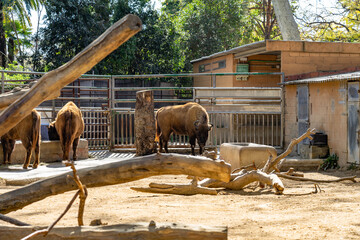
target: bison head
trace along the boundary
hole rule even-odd
[[[212,124],[204,123],[200,123],[199,121],[195,121],[194,123],[195,129],[196,138],[197,138],[200,148],[203,148],[205,145],[208,138],[208,132],[212,129],[213,125]]]
[[[54,122],[53,122],[49,124],[48,128],[48,132],[49,140],[60,140],[60,138],[55,127],[55,126]]]

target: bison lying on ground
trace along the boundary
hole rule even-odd
[[[81,111],[74,103],[70,101],[59,111],[56,118],[54,122],[51,123],[48,128],[49,140],[59,140],[62,148],[63,154],[63,160],[70,160],[69,155],[71,144],[73,147],[73,160],[77,160],[76,152],[80,137],[84,130],[84,123]]]
[[[204,147],[208,137],[208,132],[212,129],[212,124],[209,124],[209,118],[207,113],[205,109],[200,105],[196,103],[188,103],[184,105],[161,107],[156,113],[156,138],[159,142],[159,151],[162,152],[162,148],[164,147],[166,153],[168,153],[168,149],[167,145],[169,138],[170,134],[173,132],[180,135],[188,135],[190,144],[191,145],[192,155],[195,155],[195,140],[197,139],[198,144],[200,148],[200,154],[202,154]]]
[[[34,162],[32,166],[34,169],[37,168],[40,162],[40,136],[41,116],[36,110],[32,110],[32,113],[26,117],[7,133],[1,137],[1,141],[3,149],[4,164],[11,164],[11,155],[13,151],[15,144],[16,140],[21,140],[23,145],[26,150],[26,158],[22,168],[27,169],[30,163],[31,156],[32,154],[32,150],[35,150],[35,158]]]

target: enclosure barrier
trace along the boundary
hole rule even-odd
[[[169,105],[183,104],[187,102],[198,102],[206,108],[209,114],[210,121],[214,126],[209,135],[207,146],[214,147],[226,142],[251,142],[270,145],[277,147],[282,147],[283,137],[283,120],[282,113],[281,88],[249,87],[234,87],[230,88],[222,87],[176,87],[169,83],[160,82],[159,79],[168,78],[175,79],[179,78],[210,77],[212,86],[216,86],[216,76],[225,76],[244,75],[245,73],[192,73],[188,74],[161,74],[139,75],[84,75],[61,90],[60,98],[43,102],[37,109],[42,114],[42,122],[46,124],[54,120],[57,113],[66,102],[73,101],[81,107],[85,123],[85,130],[82,137],[86,138],[89,143],[89,149],[104,149],[135,148],[134,124],[136,92],[143,90],[152,90],[154,94],[155,109]],[[36,80],[45,73],[37,72],[5,71],[0,69],[1,77],[1,88],[2,94],[18,86],[23,86]],[[188,137],[184,136],[172,135],[169,144],[169,148],[178,148],[189,147]],[[248,75],[278,75],[283,80],[283,73],[248,73]],[[6,75],[20,74],[24,78],[7,79]]]

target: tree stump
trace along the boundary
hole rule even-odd
[[[136,94],[135,119],[135,133],[136,139],[135,143],[136,149],[136,156],[142,156],[154,153],[156,148],[155,141],[155,128],[154,105],[154,101],[153,92],[148,90],[138,91]]]

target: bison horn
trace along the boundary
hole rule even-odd
[[[213,125],[214,124],[209,123],[211,124],[208,124],[208,131],[210,131],[212,129]]]

